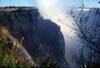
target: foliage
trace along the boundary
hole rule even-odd
[[[4,67],[15,68],[23,68],[27,67],[30,68],[31,66],[31,65],[27,63],[23,63],[18,61],[17,60],[12,54],[10,54],[9,50],[6,46],[8,41],[4,35],[0,32],[0,67]]]
[[[24,63],[18,62],[16,58],[12,55],[10,54],[9,50],[6,46],[8,41],[7,42],[6,37],[0,36],[0,40],[1,38],[0,43],[0,67],[4,67],[15,68],[28,68],[26,67],[31,68],[31,65],[28,63]],[[41,68],[57,68],[57,64],[53,62],[54,61],[50,58],[52,57],[47,56],[39,66]],[[1,33],[1,35],[2,35],[2,34]]]
[[[57,64],[55,63],[54,62],[51,58],[52,57],[47,56],[40,65],[40,68],[57,68]]]

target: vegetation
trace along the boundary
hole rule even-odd
[[[11,51],[8,47],[7,49],[7,43],[9,43],[9,41],[7,39],[7,34],[5,35],[1,32],[7,33],[8,31],[7,30],[5,31],[0,30],[0,67],[6,67],[15,68],[19,67],[20,68],[31,67],[31,65],[30,64],[21,62],[16,59],[17,56],[16,56],[12,54],[12,49]]]
[[[54,62],[51,57],[47,56],[40,65],[40,68],[57,68],[57,64],[55,63]]]
[[[28,63],[22,60],[24,58],[20,57],[19,57],[18,53],[17,55],[16,52],[12,52],[13,50],[9,48],[9,44],[8,46],[9,40],[7,38],[8,35],[10,35],[9,31],[5,28],[3,27],[1,28],[0,29],[0,67],[4,67],[15,68],[31,68],[32,66]],[[45,58],[44,58],[43,62],[36,67],[45,68],[57,68],[57,64],[53,62],[53,60],[48,56]],[[10,44],[12,46],[15,44]]]

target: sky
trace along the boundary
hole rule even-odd
[[[38,0],[0,0],[0,6],[37,6],[37,1],[40,1]],[[78,7],[82,4],[80,4],[81,0],[58,0],[58,3],[66,7]],[[84,0],[85,7],[96,7],[100,6],[98,3],[98,0]],[[44,0],[44,1],[45,1],[46,0]]]
[[[0,6],[36,6],[36,0],[0,0]]]

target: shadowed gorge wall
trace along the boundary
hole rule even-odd
[[[24,37],[23,44],[23,45],[31,55],[37,62],[37,63],[41,63],[40,62],[43,58],[44,57],[48,55],[52,57],[56,63],[60,66],[65,66],[64,62],[65,63],[66,62],[65,59],[65,45],[62,33],[61,34],[60,28],[59,26],[49,20],[44,20],[40,15],[38,11],[38,9],[30,7],[12,7],[8,8],[0,8],[0,27],[7,27],[11,34],[12,35],[18,39],[20,42],[21,40],[21,38]]]

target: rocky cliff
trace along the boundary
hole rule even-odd
[[[95,56],[92,56],[92,61],[95,62],[99,62],[100,64],[100,57],[99,59],[100,55],[100,8],[92,8],[90,9],[84,9],[84,11],[83,12],[78,10],[76,12],[72,12],[74,13],[72,14],[77,24],[78,23],[79,24],[81,29],[86,37],[85,36],[85,40],[87,38],[88,41],[87,42],[86,48],[87,47],[91,49],[93,49],[94,52],[92,54]],[[89,47],[87,46],[90,45]]]
[[[48,55],[52,57],[53,58],[55,63],[56,63],[60,66],[66,66],[64,65],[65,61],[65,48],[64,39],[62,34],[60,30],[60,27],[49,20],[44,20],[41,16],[38,11],[38,9],[31,7],[11,7],[7,8],[9,7],[3,8],[4,7],[0,8],[0,27],[7,27],[10,32],[12,35],[12,36],[16,37],[20,42],[22,38],[24,38],[23,43],[23,45],[29,53],[36,61],[37,63],[41,63],[41,60],[45,58],[44,57]]]

